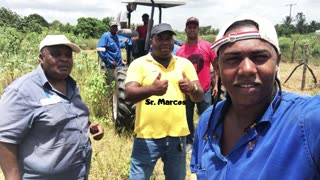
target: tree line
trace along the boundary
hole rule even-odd
[[[104,32],[108,30],[108,25],[112,18],[110,17],[106,17],[101,20],[96,18],[88,17],[82,17],[77,20],[77,24],[73,26],[68,23],[64,24],[57,20],[55,20],[51,23],[48,23],[41,15],[37,14],[31,14],[27,16],[23,17],[14,12],[9,9],[2,7],[0,10],[0,27],[11,27],[16,29],[21,32],[25,33],[32,32],[41,33],[47,29],[61,31],[59,32],[71,33],[75,35],[79,35],[84,38],[99,38]],[[283,23],[275,25],[279,36],[285,36],[289,37],[293,34],[307,34],[313,32],[320,29],[320,22],[312,21],[309,23],[307,22],[306,17],[302,12],[299,12],[294,18],[287,16],[283,19]],[[210,26],[200,26],[200,35],[208,35],[212,34],[216,35],[219,31],[219,29],[216,29]],[[135,27],[136,25],[131,26]]]

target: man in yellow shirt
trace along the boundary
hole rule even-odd
[[[154,26],[151,32],[151,36],[152,52],[132,62],[128,69],[125,90],[126,96],[126,100],[137,103],[136,110],[136,118],[134,131],[136,135],[134,142],[131,158],[130,171],[130,179],[150,179],[151,174],[158,159],[161,158],[164,164],[164,172],[166,179],[184,180],[186,173],[186,137],[189,133],[186,117],[185,99],[187,93],[193,101],[198,102],[202,100],[203,96],[203,91],[198,79],[195,69],[191,62],[184,58],[173,56],[172,53],[174,42],[173,38],[174,32],[169,24],[163,23]]]

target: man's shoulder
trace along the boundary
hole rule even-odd
[[[173,55],[174,59],[175,57],[177,61],[184,63],[186,62],[190,62],[191,61],[187,59],[187,58],[176,55]]]
[[[320,111],[318,110],[319,108],[320,110],[320,94],[314,96],[308,95],[299,94],[287,92],[282,91],[282,97],[280,105],[280,108],[283,102],[286,109],[287,107],[287,111],[289,110],[292,112],[296,112],[298,111],[305,116],[310,115],[311,115],[318,118],[319,116],[320,118]],[[318,109],[317,110],[318,111],[314,111],[314,109]]]
[[[130,66],[128,67],[132,66],[141,65],[143,66],[147,61],[152,61],[152,56],[148,54],[143,56],[142,56],[138,58],[131,62]]]
[[[199,43],[200,45],[205,47],[206,48],[210,49],[212,43],[211,43],[208,41],[201,39],[200,38]]]
[[[180,56],[184,54],[183,53],[185,50],[185,44],[183,44],[177,49],[176,54],[177,56],[182,57]]]
[[[40,78],[38,76],[36,71],[32,71],[14,80],[6,89],[8,90],[12,90],[17,91],[26,92],[36,85],[40,85]]]

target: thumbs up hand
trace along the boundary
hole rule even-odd
[[[153,92],[152,94],[154,95],[161,96],[165,94],[167,90],[168,86],[168,80],[161,80],[161,73],[159,73],[157,77],[152,84],[152,92]]]
[[[185,73],[186,72],[182,72],[182,75],[183,79],[181,80],[179,80],[179,84],[180,90],[184,93],[189,94],[187,93],[192,93],[195,89],[194,85],[193,84],[187,77]]]

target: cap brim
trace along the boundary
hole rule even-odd
[[[79,53],[81,50],[82,49],[78,46],[72,43],[66,43],[68,44],[63,44],[70,47],[74,52]]]
[[[40,48],[40,51],[45,47],[55,46],[60,45],[64,45],[70,47],[72,50],[73,51],[77,53],[79,53],[81,50],[82,49],[78,46],[72,43],[60,43],[56,44],[52,44],[46,45]]]

